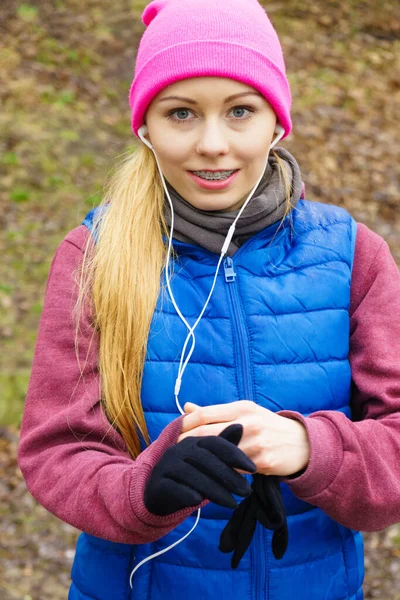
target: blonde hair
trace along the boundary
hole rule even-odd
[[[164,191],[155,159],[151,151],[143,144],[133,153],[124,158],[106,186],[105,194],[100,206],[108,205],[106,212],[99,211],[99,216],[94,224],[97,232],[97,241],[94,245],[89,238],[78,275],[79,292],[77,306],[76,348],[78,353],[79,322],[84,306],[88,301],[93,317],[93,334],[99,332],[99,354],[98,363],[101,385],[101,404],[112,427],[116,428],[122,437],[132,458],[136,458],[140,452],[140,435],[146,443],[150,443],[140,395],[150,325],[160,291],[160,282],[165,263],[168,242],[163,242],[162,235],[169,236],[164,216]],[[291,183],[283,161],[272,151],[284,180],[287,200],[284,217],[290,212]]]

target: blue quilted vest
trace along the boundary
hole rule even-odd
[[[307,414],[323,409],[341,411],[351,418],[350,405],[351,371],[348,360],[350,284],[357,224],[345,210],[328,205],[301,200],[279,229],[277,223],[259,232],[244,243],[232,258],[224,258],[211,300],[195,332],[196,346],[183,377],[179,399],[182,406],[188,400],[200,405],[226,403],[249,398],[272,411],[291,409]],[[276,561],[271,551],[271,533],[258,525],[251,546],[236,571],[230,568],[230,556],[218,551],[219,536],[232,511],[211,503],[202,509],[200,522],[190,536],[170,551],[146,563],[134,574],[132,591],[129,585],[130,572],[141,560],[180,539],[193,526],[196,513],[167,535],[153,543],[135,546],[110,542],[82,533],[78,540],[69,599],[128,600],[209,600],[217,598],[239,600],[362,600],[363,541],[360,533],[341,526],[318,508],[295,497],[286,484],[281,484],[288,518],[289,546],[284,558]],[[142,402],[151,439],[155,440],[166,425],[178,416],[173,393],[182,347],[188,332],[177,314],[168,294],[161,291],[151,325],[142,389]],[[182,313],[191,325],[195,322],[209,294],[219,257],[201,247],[174,240],[173,245],[178,254],[171,283],[176,301]],[[93,210],[83,222],[91,229]]]

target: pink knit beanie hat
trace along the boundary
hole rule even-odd
[[[132,112],[132,130],[137,135],[150,102],[165,87],[179,80],[193,77],[206,76],[225,77],[240,81],[253,87],[263,95],[275,111],[278,121],[285,131],[283,138],[290,134],[292,126],[290,114],[291,96],[282,50],[277,34],[264,9],[257,0],[154,0],[143,10],[142,21],[147,27],[141,39],[137,55],[134,79],[130,88],[129,101]]]

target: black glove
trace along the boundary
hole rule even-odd
[[[186,438],[166,451],[154,468],[145,489],[144,502],[147,509],[154,514],[162,516],[171,514],[183,508],[198,505],[205,499],[229,508],[236,508],[238,504],[231,494],[245,497],[252,493],[251,487],[245,477],[236,471],[234,468],[249,472],[256,472],[256,465],[237,447],[242,436],[243,426],[239,424],[234,424],[227,427],[219,436],[191,437]]]
[[[236,569],[252,540],[258,520],[266,528],[274,531],[272,542],[272,550],[276,559],[282,558],[286,551],[288,542],[288,532],[286,514],[284,506],[278,477],[253,474],[252,494],[240,503],[234,512],[231,518],[221,533],[219,550],[225,553],[234,551],[231,561],[232,568]]]

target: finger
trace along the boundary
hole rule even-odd
[[[235,423],[225,428],[219,435],[219,436],[237,446],[238,446],[243,434],[243,427],[240,423]]]
[[[231,565],[232,569],[236,569],[238,567],[241,560],[250,545],[253,538],[257,522],[256,514],[257,510],[257,503],[255,496],[251,495],[251,503],[248,509],[245,513],[242,523],[236,546],[231,561]]]
[[[198,442],[198,447],[207,449],[219,458],[229,466],[235,468],[251,473],[256,473],[257,468],[253,461],[249,458],[238,448],[233,444],[221,437],[217,436],[202,437]]]
[[[264,527],[275,530],[282,526],[286,518],[286,513],[283,501],[279,478],[272,476],[267,476],[259,474],[255,474],[253,477],[253,484],[252,486],[260,502],[261,510],[259,519]]]
[[[272,548],[275,559],[281,559],[284,555],[287,549],[288,543],[288,528],[286,520],[284,524],[281,528],[274,532],[272,540]]]
[[[271,518],[271,514],[266,512],[261,506],[257,515],[258,519],[263,527],[272,531],[277,531],[281,527],[282,527],[285,521],[286,517],[284,512],[279,513],[274,513]]]
[[[229,492],[244,497],[248,496],[252,490],[250,485],[246,478],[241,475],[212,453],[205,449],[199,449],[199,454],[186,457],[184,462],[193,466],[212,480],[224,487]]]
[[[188,414],[191,413],[201,407],[198,407],[200,406],[190,402],[186,402],[184,405],[183,410],[184,408],[184,412]]]
[[[180,434],[180,441],[190,436],[195,437],[218,436],[228,425],[232,424],[230,421],[229,423],[215,424],[210,424],[201,426],[194,429]],[[182,429],[184,426],[185,420],[189,418],[190,415],[183,417],[182,424]]]
[[[219,550],[224,553],[232,552],[235,548],[245,514],[251,503],[251,497],[248,497],[240,503],[238,507],[234,511],[229,521],[221,533],[220,538]]]
[[[145,502],[150,512],[159,516],[165,516],[184,508],[198,505],[206,498],[195,490],[184,484],[167,479],[164,478],[161,483],[160,492],[157,498],[154,499],[154,506],[153,506],[145,491]],[[165,500],[161,505],[160,497],[161,497]]]
[[[180,464],[178,472],[172,471],[165,473],[165,477],[175,482],[183,484],[197,491],[205,498],[219,505],[229,508],[236,508],[238,504],[236,501],[223,485],[188,463],[184,462]]]
[[[185,417],[182,424],[182,433],[192,430],[197,427],[204,425],[215,423],[226,422],[228,423],[235,420],[240,415],[240,407],[237,406],[240,402],[235,402],[217,405],[208,406],[204,407],[200,407]]]
[[[257,473],[253,477],[253,487],[262,505],[267,511],[280,510],[283,508],[283,501],[279,478],[272,475],[265,475]]]

